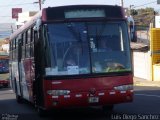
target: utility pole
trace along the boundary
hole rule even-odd
[[[124,0],[120,0],[120,6],[124,7],[122,6],[124,6],[123,1]]]
[[[39,0],[39,8],[41,11],[42,2],[43,1]]]
[[[39,0],[33,3],[35,4],[39,4],[39,8],[41,11],[42,7],[42,1],[44,2],[45,0]]]
[[[130,5],[129,9],[129,13],[131,16],[131,13],[132,7],[135,5]]]

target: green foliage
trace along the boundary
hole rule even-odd
[[[134,16],[138,14],[138,13],[135,9],[131,9],[130,13],[131,13],[132,16]]]
[[[149,26],[150,23],[153,22],[155,14],[157,14],[154,10],[154,8],[146,7],[148,8],[135,9],[131,9],[131,11],[130,12],[134,19],[135,19],[136,25]]]

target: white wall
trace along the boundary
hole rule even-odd
[[[134,76],[137,77],[142,78],[147,80],[151,80],[151,66],[150,53],[148,52],[140,52],[134,51],[132,55],[134,56],[132,56],[133,62],[133,68]]]

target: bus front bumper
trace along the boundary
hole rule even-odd
[[[110,90],[106,91],[98,91],[94,94],[93,95],[88,93],[88,92],[75,93],[71,93],[68,95],[63,95],[57,96],[47,95],[45,101],[45,107],[46,109],[59,108],[79,107],[97,106],[110,105],[122,103],[128,102],[132,102],[133,100],[133,90],[122,91],[114,90]]]

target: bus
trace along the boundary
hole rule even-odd
[[[31,20],[26,23],[10,36],[10,68],[11,84],[16,96],[17,102],[22,102],[24,99],[32,103],[36,106],[39,113],[42,114],[46,111],[54,109],[61,109],[73,107],[78,107],[101,106],[105,111],[113,109],[115,104],[130,102],[133,100],[133,80],[131,60],[130,42],[128,32],[127,18],[125,18],[123,9],[119,6],[101,5],[71,5],[69,6],[62,6],[45,8],[34,16]],[[109,49],[101,48],[100,42],[102,41]]]
[[[0,87],[8,87],[9,85],[9,55],[7,54],[0,54]]]

